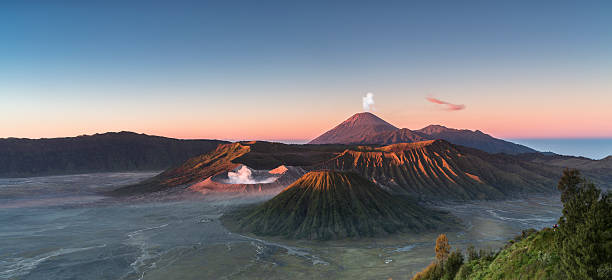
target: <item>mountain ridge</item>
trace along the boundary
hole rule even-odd
[[[516,156],[501,154],[490,154],[476,149],[454,145],[444,140],[430,140],[412,143],[401,143],[384,146],[318,145],[293,145],[265,142],[240,142],[221,145],[213,151],[193,158],[152,178],[133,185],[122,187],[111,193],[115,195],[129,195],[155,192],[183,186],[187,187],[217,175],[235,170],[241,164],[256,170],[270,170],[283,165],[298,167],[306,171],[328,170],[347,172],[355,172],[375,182],[391,192],[401,195],[409,195],[427,200],[434,199],[466,200],[473,199],[501,199],[531,192],[548,193],[556,191],[554,180],[561,173],[562,168],[520,159]],[[225,186],[217,185],[215,189]],[[293,182],[287,182],[286,186]]]
[[[194,156],[212,151],[217,145],[229,142],[218,140],[185,140],[121,131],[71,137],[32,139],[24,138],[0,138],[0,177],[19,177],[76,174],[98,172],[153,171],[163,170],[171,166],[176,165]]]
[[[372,179],[395,193],[401,193],[410,194],[429,199],[441,198],[446,199],[500,199],[521,193],[536,192],[554,192],[554,180],[560,173],[560,168],[552,168],[531,163],[519,161],[514,156],[489,154],[480,150],[454,145],[444,140],[429,140],[412,143],[399,143],[381,147],[359,146],[347,149],[337,156],[318,165],[315,169],[324,169],[346,171],[352,171]]]
[[[111,194],[120,196],[161,191],[177,187],[191,185],[224,172],[232,171],[242,164],[257,170],[269,170],[283,165],[288,166],[309,166],[333,157],[339,148],[332,146],[300,145],[276,143],[261,141],[245,141],[219,145],[214,151],[191,158],[180,165],[171,168],[154,177],[133,185],[125,186],[112,191]]]

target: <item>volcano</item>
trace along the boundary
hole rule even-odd
[[[398,128],[388,123],[374,114],[367,112],[357,113],[327,132],[309,142],[309,144],[351,144],[358,143],[362,144],[366,141],[368,136],[375,135],[379,133],[396,131]]]
[[[474,131],[463,129],[457,129],[449,128],[439,125],[431,125],[419,130],[412,130],[405,128],[400,129],[392,125],[371,113],[368,112],[355,114],[334,128],[326,132],[320,136],[309,142],[309,144],[348,144],[371,145],[386,145],[400,143],[409,143],[430,140],[442,139],[457,145],[460,145],[477,149],[490,153],[503,153],[510,154],[533,153],[537,151],[528,147],[493,137],[478,130]]]
[[[355,173],[331,171],[312,171],[303,176],[272,199],[241,216],[238,221],[239,230],[254,233],[258,235],[274,235],[289,238],[325,240],[329,239],[371,237],[405,231],[416,232],[446,227],[453,224],[454,219],[445,213],[423,207],[407,198],[392,195],[372,182]]]
[[[206,193],[213,191],[233,190],[238,191],[257,190],[261,187],[268,189],[282,189],[299,178],[304,173],[300,167],[309,166],[332,158],[338,154],[338,148],[313,145],[291,145],[258,141],[250,141],[219,145],[214,151],[191,158],[180,165],[169,169],[154,177],[138,183],[119,188],[111,192],[110,195],[118,196],[150,193],[188,186],[191,190]],[[268,173],[276,175],[279,179],[266,183],[262,180],[257,180],[256,184],[250,184],[243,182],[230,182],[231,175],[245,166],[255,175]]]
[[[301,167],[287,166],[282,165],[271,170],[254,170],[245,165],[240,164],[238,168],[228,172],[223,172],[196,183],[189,186],[190,190],[199,192],[203,194],[216,193],[253,194],[274,195],[278,193],[283,189],[298,179],[306,172]],[[237,179],[231,177],[238,173],[244,175],[245,170],[248,170],[248,176],[240,176],[243,178]]]

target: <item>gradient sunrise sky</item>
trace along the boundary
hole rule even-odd
[[[396,126],[416,129],[432,124],[480,130],[500,138],[567,138],[612,137],[612,1],[345,1],[218,1],[169,1],[165,3],[116,1],[73,1],[1,1],[0,6],[0,137],[56,137],[124,130],[180,138],[259,139],[312,139],[362,109],[361,99],[368,92],[374,93],[374,113]],[[429,102],[427,98],[464,106],[463,110],[445,110],[446,105]]]

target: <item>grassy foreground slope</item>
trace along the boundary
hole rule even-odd
[[[564,171],[558,186],[563,204],[563,214],[560,218],[556,229],[547,228],[537,232],[533,229],[524,231],[521,236],[510,241],[506,247],[498,252],[476,253],[473,248],[468,249],[466,263],[461,252],[456,251],[449,255],[450,247],[445,235],[441,235],[436,242],[436,260],[412,278],[413,280],[466,279],[560,279],[608,280],[612,278],[612,198],[607,192],[603,192],[590,182],[582,177],[578,171],[569,169]]]
[[[548,228],[534,233],[500,251],[492,261],[485,258],[479,258],[468,262],[463,265],[455,277],[456,280],[471,279],[554,279],[564,279],[565,275],[561,271],[559,255],[555,249],[554,238],[555,233],[552,229]]]

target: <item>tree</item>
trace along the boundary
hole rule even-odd
[[[443,268],[444,274],[441,279],[446,280],[450,280],[454,279],[457,273],[463,264],[464,260],[463,255],[460,251],[455,250],[449,255],[445,263]]]
[[[561,197],[563,204],[563,215],[559,220],[559,228],[556,239],[560,254],[561,265],[564,272],[570,279],[608,279],[612,262],[612,200],[608,193],[603,193],[591,183],[583,179],[577,170],[565,170],[557,188],[562,192]]]
[[[441,234],[437,237],[436,242],[435,250],[436,254],[436,259],[439,263],[443,263],[448,258],[450,251],[451,248],[448,242],[448,240],[445,234]]]
[[[451,247],[445,234],[441,234],[437,237],[435,250],[436,254],[436,260],[426,267],[423,271],[419,272],[413,276],[412,280],[428,280],[453,279],[463,263],[463,254],[459,251],[455,251],[449,255]]]
[[[557,188],[561,193],[561,200],[564,204],[575,196],[578,190],[578,187],[583,181],[578,170],[572,169],[564,169],[562,177],[559,182]]]
[[[480,257],[478,253],[473,245],[470,245],[467,249],[467,257],[468,257],[467,261],[470,262],[474,260],[476,260],[480,258]]]

